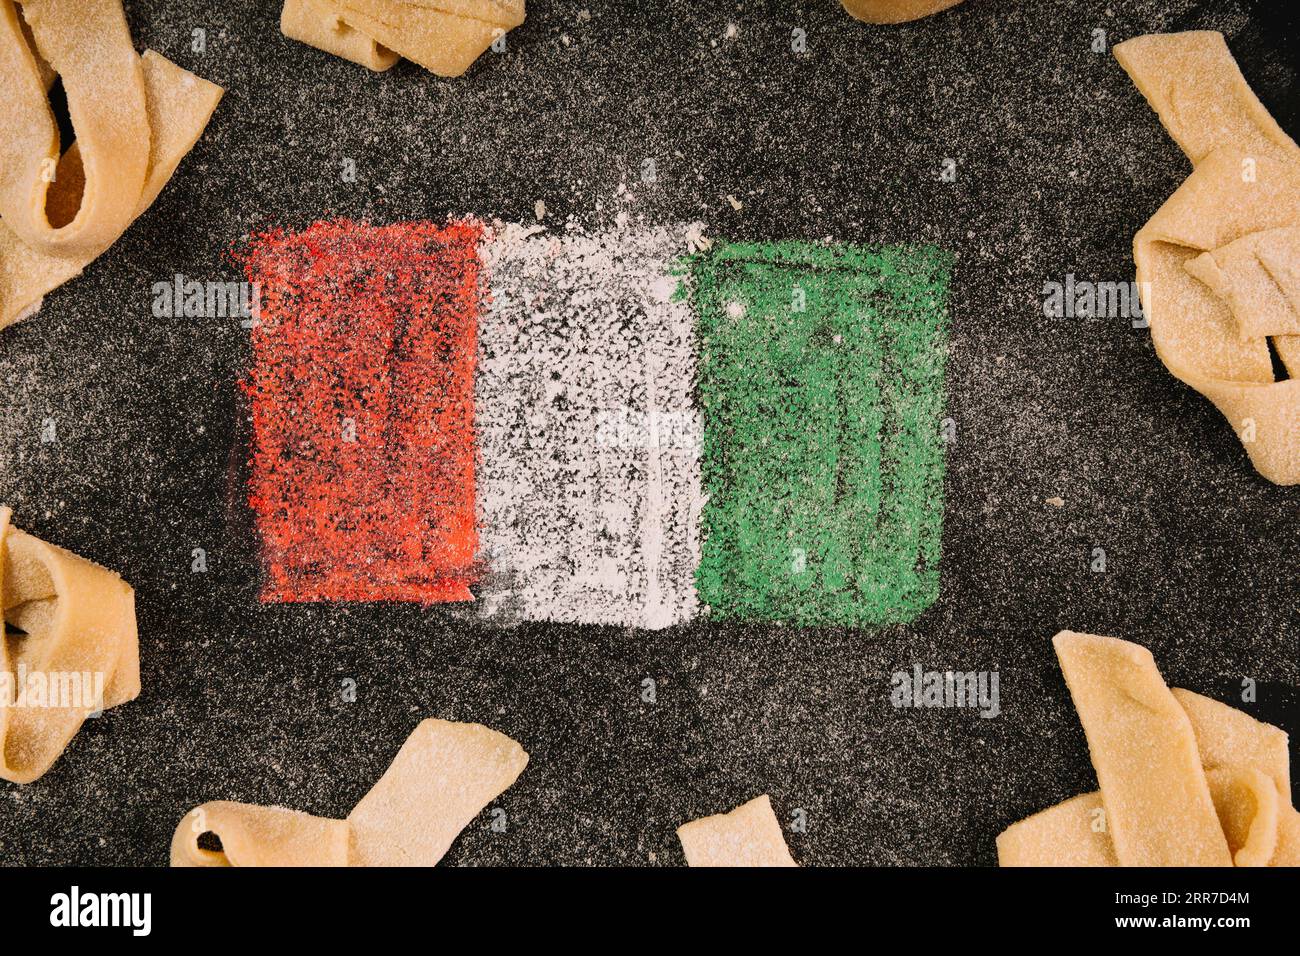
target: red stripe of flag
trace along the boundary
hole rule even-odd
[[[476,550],[473,396],[478,312],[481,226],[469,221],[438,225],[422,222],[377,226],[342,221],[316,223],[300,233],[277,231],[255,237],[243,260],[247,278],[261,285],[261,322],[252,331],[253,369],[244,387],[251,400],[253,432],[249,499],[262,540],[265,571],[263,601],[412,601],[425,603],[470,600]]]

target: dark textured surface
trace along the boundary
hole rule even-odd
[[[1170,682],[1227,699],[1244,675],[1261,681],[1259,713],[1299,736],[1296,598],[1300,542],[1300,493],[1259,479],[1220,414],[1161,367],[1147,335],[1120,319],[1044,320],[1038,302],[1044,281],[1131,279],[1131,235],[1181,182],[1189,168],[1111,55],[1088,49],[1094,27],[1112,39],[1187,28],[1223,29],[1258,92],[1294,135],[1297,109],[1282,20],[1266,27],[1237,2],[978,0],[911,27],[874,30],[851,21],[834,1],[614,3],[534,0],[506,55],[487,55],[462,79],[444,82],[406,63],[380,76],[282,38],[275,3],[127,2],[136,40],[229,88],[212,126],[153,208],[81,278],[50,295],[39,317],[0,333],[0,500],[15,506],[17,524],[118,570],[137,588],[144,690],[139,700],[88,723],[50,773],[26,788],[0,784],[0,863],[164,864],[173,826],[196,803],[224,797],[342,817],[378,777],[410,729],[425,715],[484,722],[520,740],[533,760],[502,801],[512,825],[500,834],[476,820],[449,854],[448,863],[682,863],[675,826],[768,791],[782,818],[804,807],[809,830],[787,836],[803,864],[992,864],[996,832],[1014,820],[1096,784],[1048,638],[1061,627],[1119,635],[1150,645]],[[178,272],[200,279],[238,278],[223,253],[248,230],[338,214],[384,221],[465,213],[527,221],[538,198],[556,219],[607,227],[620,210],[650,225],[698,218],[727,238],[934,243],[955,251],[948,384],[960,438],[949,454],[941,600],[913,625],[877,631],[810,631],[701,624],[657,634],[559,625],[493,629],[413,606],[259,606],[255,552],[241,486],[247,442],[237,384],[249,356],[245,333],[234,320],[153,319],[149,286]],[[890,671],[999,668],[1003,715],[983,721],[971,710],[896,711],[888,704]],[[661,180],[626,203],[616,193],[653,156]],[[956,184],[937,181],[944,157],[961,160]],[[208,549],[210,573],[189,572],[194,547]],[[789,52],[794,27],[808,31],[809,53]],[[1093,546],[1108,551],[1106,574],[1088,570]],[[190,30],[208,29],[207,53],[190,52]],[[44,418],[56,419],[59,444],[39,443]],[[644,677],[658,681],[658,704],[640,702]],[[360,685],[355,704],[339,701],[345,677]],[[343,158],[357,161],[357,182],[339,181]]]

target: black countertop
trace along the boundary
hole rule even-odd
[[[1297,581],[1300,558],[1300,492],[1258,478],[1219,412],[1164,371],[1146,334],[1122,319],[1044,319],[1040,302],[1045,281],[1132,279],[1131,237],[1190,169],[1111,54],[1090,49],[1095,28],[1113,43],[1147,32],[1219,29],[1278,121],[1297,134],[1294,16],[1235,2],[1176,0],[977,0],[908,27],[872,28],[853,22],[834,0],[696,3],[535,0],[504,55],[487,54],[462,79],[443,81],[406,62],[378,76],[280,36],[277,3],[129,0],[134,38],[229,90],[206,134],[150,211],[82,277],[50,295],[39,317],[0,333],[0,495],[22,527],[118,570],[137,590],[144,691],[138,700],[87,724],[52,770],[31,786],[0,785],[0,863],[166,864],[171,831],[187,809],[210,799],[236,799],[343,817],[377,778],[418,719],[428,716],[483,722],[521,741],[533,759],[501,801],[511,824],[503,834],[476,820],[446,858],[454,864],[682,864],[675,826],[768,791],[782,820],[803,808],[808,830],[786,834],[801,864],[993,864],[997,832],[1029,813],[1096,786],[1086,747],[1049,642],[1062,627],[1120,636],[1149,645],[1169,682],[1231,701],[1246,676],[1261,686],[1254,713],[1300,736]],[[173,276],[239,279],[226,251],[250,231],[340,215],[383,222],[463,213],[531,222],[535,201],[590,228],[612,224],[617,186],[653,156],[660,180],[629,209],[633,223],[699,221],[727,238],[934,243],[955,252],[947,387],[960,438],[949,451],[940,600],[913,624],[868,632],[697,623],[660,633],[549,625],[498,628],[464,620],[445,606],[260,606],[256,546],[245,501],[246,413],[237,387],[250,357],[246,331],[229,319],[154,319],[150,285]],[[890,673],[922,667],[1000,671],[1001,716],[890,707]],[[208,550],[209,574],[190,573],[194,547]],[[59,444],[41,445],[41,423],[56,419]],[[946,157],[959,160],[957,183],[938,181]],[[793,29],[807,31],[809,53],[790,52]],[[641,703],[644,677],[657,680],[658,703]],[[1095,546],[1109,556],[1104,575],[1089,570]],[[342,160],[356,160],[356,183],[340,182]],[[345,678],[358,682],[355,704],[339,700]],[[206,53],[192,52],[193,28],[207,30]]]

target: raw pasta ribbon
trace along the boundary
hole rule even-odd
[[[1300,482],[1300,147],[1278,126],[1247,85],[1221,34],[1213,31],[1142,36],[1116,45],[1115,55],[1195,168],[1189,177],[1137,234],[1133,243],[1137,277],[1156,352],[1172,374],[1210,399],[1232,424],[1257,471],[1272,482],[1285,485]],[[1270,342],[1286,374],[1275,374]]]
[[[390,68],[402,56],[443,77],[458,77],[501,36],[525,21],[525,0],[286,0],[281,15],[281,32],[286,36],[379,72]]]
[[[488,804],[513,784],[528,763],[528,755],[513,739],[481,725],[430,719],[421,722],[403,745],[390,767],[344,821],[327,819],[280,807],[263,807],[222,801],[203,804],[185,816],[175,831],[171,847],[171,866],[434,866],[443,857],[457,836]],[[220,840],[220,850],[202,846],[200,838],[210,832]]]
[[[0,778],[18,783],[30,783],[49,769],[90,714],[130,701],[140,693],[139,659],[133,590],[113,572],[18,530],[10,524],[11,510],[0,506],[0,607],[3,611],[3,631],[0,635]]]
[[[678,833],[689,867],[798,867],[787,847],[768,795],[763,794],[729,812],[697,819],[678,828]]]
[[[1292,807],[1286,734],[1233,708],[1185,690],[1167,688],[1148,649],[1118,639],[1063,631],[1054,637],[1054,646],[1086,735],[1101,791],[1069,799],[1009,827],[996,839],[1001,866],[1300,866],[1300,814]]]
[[[876,24],[892,24],[906,22],[922,18],[942,11],[963,2],[961,0],[841,0],[842,5],[852,16],[861,21]]]
[[[189,73],[152,51],[137,56],[119,0],[0,0],[0,170],[0,329],[37,311],[45,294],[76,276],[121,235],[150,205],[202,133],[221,96],[222,89]],[[61,153],[58,128],[46,94],[56,75],[62,80],[77,140]]]

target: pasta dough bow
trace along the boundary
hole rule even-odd
[[[0,778],[24,784],[39,778],[60,755],[88,715],[133,700],[140,692],[138,642],[132,589],[113,572],[10,526],[11,509],[0,507],[0,602],[5,628],[0,637]]]
[[[1300,814],[1292,806],[1287,734],[1218,701],[1166,686],[1149,651],[1128,641],[1062,631],[1053,641],[1086,737],[1101,791],[1074,797],[1010,826],[996,838],[1001,866],[1300,866]]]
[[[1246,84],[1220,33],[1203,31],[1138,37],[1115,46],[1115,55],[1194,166],[1194,171],[1133,239],[1137,278],[1157,355],[1173,375],[1210,399],[1232,424],[1258,473],[1280,485],[1300,483],[1300,149],[1273,120]],[[1269,341],[1290,377],[1275,380]]]
[[[136,55],[119,0],[0,0],[0,146],[0,329],[36,311],[46,293],[78,275],[84,267],[111,245],[153,201],[206,127],[223,91],[151,51]],[[56,74],[62,79],[77,140],[60,155],[59,131],[46,94]]]
[[[146,179],[150,144],[143,75],[119,0],[21,0],[22,14],[34,40],[35,50],[29,48],[13,1],[0,2],[0,82],[11,101],[0,115],[0,215],[30,248],[47,254],[97,254],[124,232],[134,217]],[[49,105],[38,55],[63,81],[70,114],[78,135],[76,157],[60,159],[58,127]],[[57,194],[71,189],[69,174],[73,164],[80,165],[81,197]],[[74,212],[68,221],[51,222],[47,215],[71,203]],[[63,178],[56,175],[59,165],[65,166]]]
[[[281,15],[281,32],[288,37],[380,72],[389,69],[402,56],[442,77],[460,77],[497,38],[525,21],[525,0],[286,0]]]
[[[487,805],[513,784],[528,763],[528,754],[513,739],[481,725],[430,719],[421,722],[402,746],[390,767],[344,821],[316,817],[300,811],[220,801],[203,804],[186,815],[177,827],[171,845],[171,865],[179,867],[338,866],[433,866],[442,858],[460,832]],[[220,840],[220,850],[203,847],[199,839],[210,832]]]

